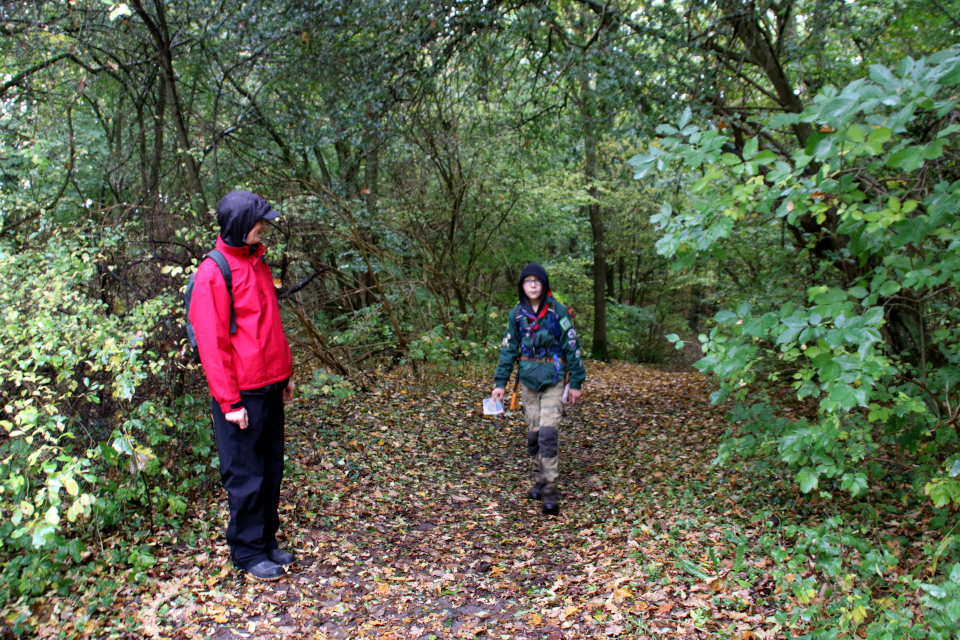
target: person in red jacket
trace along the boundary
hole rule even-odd
[[[217,207],[217,219],[221,230],[215,247],[226,257],[231,272],[236,331],[231,334],[231,300],[223,275],[214,260],[203,260],[196,273],[189,318],[195,331],[200,358],[212,398],[212,409],[223,484],[228,494],[230,518],[226,533],[234,565],[261,580],[275,580],[286,574],[283,566],[295,562],[293,553],[279,549],[276,536],[280,524],[278,511],[283,470],[284,436],[284,402],[293,398],[292,357],[283,329],[277,296],[270,269],[262,259],[266,249],[260,244],[261,234],[278,214],[261,196],[235,189],[222,198]]]

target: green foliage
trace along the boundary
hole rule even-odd
[[[608,304],[608,335],[611,358],[636,362],[663,362],[670,354],[670,345],[663,337],[666,331],[673,331],[685,333],[689,330],[684,318],[678,314],[664,314],[657,306],[639,307],[630,305]]]
[[[957,637],[957,630],[960,626],[960,562],[953,565],[948,578],[940,584],[922,584],[921,587],[925,593],[921,600],[927,609],[925,616],[930,626],[930,633],[928,637],[934,640],[947,640]]]
[[[140,390],[165,378],[176,364],[178,349],[160,354],[154,337],[181,312],[172,295],[158,295],[119,314],[92,293],[90,283],[97,281],[98,269],[110,269],[97,247],[89,245],[90,228],[74,230],[55,230],[14,251],[8,245],[0,250],[0,297],[3,301],[0,341],[9,346],[0,357],[2,407],[0,449],[0,555],[8,559],[0,581],[0,601],[9,602],[23,595],[34,596],[70,586],[63,573],[66,567],[90,556],[86,538],[120,529],[152,528],[162,523],[177,527],[187,510],[187,492],[194,490],[210,474],[213,444],[207,406],[189,396],[163,400],[144,400]],[[132,553],[122,561],[136,573],[151,563],[149,554]],[[101,250],[120,240],[112,235],[99,246]]]
[[[787,467],[800,492],[840,502],[840,492],[869,506],[893,459],[901,461],[917,493],[939,507],[960,504],[956,409],[960,359],[960,317],[957,313],[960,175],[952,150],[960,140],[960,128],[952,123],[960,80],[960,47],[915,60],[906,58],[893,69],[873,64],[869,75],[842,88],[824,87],[802,113],[782,113],[764,120],[761,135],[737,144],[719,128],[700,126],[689,109],[674,126],[661,126],[661,145],[631,159],[637,178],[680,175],[690,192],[680,208],[665,203],[655,220],[663,234],[656,247],[679,267],[698,263],[720,265],[750,237],[771,246],[779,234],[783,257],[771,273],[794,272],[786,281],[795,290],[786,300],[764,294],[763,287],[727,288],[724,308],[714,314],[712,327],[698,337],[705,355],[696,367],[717,377],[714,402],[734,401],[731,419],[736,425],[719,449],[716,465],[741,455],[775,459]],[[800,535],[789,550],[768,548],[785,566],[777,577],[803,606],[779,617],[783,626],[808,625],[810,637],[825,638],[860,630],[867,638],[952,637],[957,625],[956,568],[942,585],[924,585],[923,617],[914,618],[907,593],[920,587],[916,579],[902,575],[894,597],[879,597],[897,560],[883,545],[859,537],[839,514],[816,529],[790,529],[786,536]],[[817,408],[803,417],[781,411],[783,392]],[[942,547],[927,550],[934,571],[938,558],[951,555],[953,535],[945,535]],[[818,599],[837,580],[843,595]],[[813,575],[803,569],[805,561],[818,567]],[[791,146],[789,133],[804,144]]]
[[[4,420],[0,422],[8,437],[2,445],[5,454],[3,509],[15,527],[12,540],[26,539],[36,549],[50,543],[66,523],[90,517],[97,498],[92,491],[97,479],[92,470],[98,452],[89,446],[90,431],[75,410],[80,405],[97,405],[109,398],[128,403],[142,379],[164,366],[164,360],[143,361],[143,332],[151,330],[159,309],[170,301],[160,298],[138,308],[126,317],[108,316],[101,302],[88,299],[83,288],[94,272],[95,249],[84,248],[80,234],[55,234],[40,250],[0,253],[5,308],[0,340],[14,348],[6,350],[0,363],[0,376],[3,380]]]
[[[356,389],[349,379],[342,376],[325,373],[327,372],[318,369],[313,371],[311,378],[308,384],[300,387],[299,393],[306,397],[316,397],[314,396],[327,397],[337,400],[342,400],[356,393]]]
[[[857,496],[865,491],[862,467],[882,449],[895,444],[914,451],[917,441],[934,439],[926,454],[956,447],[956,434],[940,407],[950,404],[950,384],[955,382],[960,344],[955,338],[958,325],[945,284],[960,281],[960,266],[953,251],[959,185],[943,179],[924,185],[925,198],[916,193],[917,184],[906,179],[911,174],[942,165],[943,148],[960,130],[943,119],[957,105],[952,87],[960,81],[960,50],[949,50],[923,61],[904,60],[896,73],[876,64],[871,70],[872,81],[858,80],[840,91],[826,88],[802,114],[771,117],[770,127],[812,122],[820,129],[787,159],[749,139],[739,156],[724,150],[729,141],[716,129],[702,130],[692,123],[689,110],[676,127],[664,126],[663,148],[633,159],[640,178],[656,166],[703,170],[703,176],[692,185],[693,201],[686,212],[675,214],[666,204],[657,219],[664,234],[657,249],[685,264],[709,254],[747,220],[766,219],[766,224],[819,225],[827,232],[830,217],[835,220],[841,251],[820,254],[822,285],[809,287],[806,303],[756,309],[748,303],[715,314],[715,326],[701,338],[705,355],[698,368],[716,374],[721,382],[715,400],[746,399],[759,381],[790,386],[798,399],[818,398],[821,418],[814,424],[798,421],[778,433],[777,455],[797,470],[796,479],[804,492],[817,488],[820,477],[843,478],[843,489]],[[917,322],[902,329],[891,323],[904,324],[902,305],[921,315],[925,305],[936,310],[936,329],[905,346],[895,332],[908,333]],[[809,232],[796,256],[799,262],[817,251],[818,234]],[[929,489],[940,503],[952,498],[951,485],[941,481]],[[911,130],[921,124],[934,127],[922,140],[911,136]]]
[[[414,359],[440,365],[449,364],[455,360],[466,358],[489,357],[496,352],[495,348],[500,344],[491,338],[480,343],[471,338],[460,339],[456,322],[452,321],[446,325],[439,325],[421,334],[417,340],[411,345],[409,352],[410,357]],[[492,311],[490,317],[494,320],[503,316]],[[459,320],[466,321],[465,317]]]

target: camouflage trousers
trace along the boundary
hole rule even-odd
[[[545,491],[556,488],[556,482],[559,476],[558,457],[558,442],[564,385],[562,382],[537,391],[522,384],[522,397],[524,412],[528,427],[527,435],[528,451],[537,468],[538,482],[543,483]]]

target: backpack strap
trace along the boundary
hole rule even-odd
[[[215,249],[205,255],[204,258],[211,258],[218,266],[224,279],[230,297],[231,309],[230,334],[235,334],[237,330],[236,314],[235,309],[234,296],[232,288],[232,274],[228,263],[224,255],[219,250]]]

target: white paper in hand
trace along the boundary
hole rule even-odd
[[[483,398],[483,411],[484,415],[495,415],[503,413],[503,407],[502,402],[495,400],[492,398]]]

